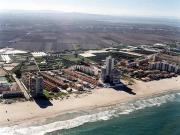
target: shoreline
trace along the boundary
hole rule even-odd
[[[180,76],[179,76],[175,78],[166,79],[157,81],[147,82],[136,81],[136,84],[135,84],[129,87],[137,94],[135,95],[131,95],[123,91],[117,91],[113,89],[109,88],[102,88],[93,90],[92,94],[84,95],[86,94],[78,95],[81,97],[77,98],[76,98],[72,96],[68,99],[62,100],[63,101],[55,100],[51,101],[53,105],[54,106],[49,106],[46,108],[41,108],[34,102],[28,102],[30,101],[19,103],[14,103],[9,105],[1,104],[0,105],[0,113],[2,117],[0,119],[0,126],[2,127],[7,126],[11,126],[15,125],[24,124],[28,125],[32,123],[36,123],[40,121],[44,121],[47,119],[62,115],[68,113],[79,112],[77,111],[87,110],[110,106],[121,103],[130,102],[134,100],[143,99],[153,96],[156,96],[168,93],[176,92],[180,91]],[[11,120],[7,122],[7,118]],[[7,109],[7,114],[6,112]]]

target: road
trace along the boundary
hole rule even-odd
[[[30,100],[30,96],[27,91],[27,89],[21,81],[17,78],[16,79],[16,75],[14,74],[12,75],[15,80],[17,83],[20,89],[24,95],[27,100]]]
[[[40,69],[37,63],[35,58],[33,58],[34,61],[37,67],[39,72],[40,72]]]

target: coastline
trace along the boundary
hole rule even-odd
[[[79,95],[79,98],[75,98],[73,94],[69,99],[61,100],[63,101],[55,100],[51,101],[53,105],[46,108],[41,108],[34,102],[26,101],[28,102],[17,103],[9,104],[11,105],[0,104],[0,113],[1,115],[0,120],[1,126],[5,126],[9,125],[9,126],[18,124],[29,123],[46,120],[47,118],[51,118],[68,113],[75,112],[82,110],[84,110],[114,105],[120,103],[129,102],[135,100],[144,98],[161,94],[169,92],[175,92],[180,89],[180,76],[173,78],[160,80],[158,81],[146,82],[136,81],[136,83],[129,87],[137,94],[135,95],[131,95],[123,91],[117,91],[113,89],[108,88],[104,88],[98,89],[93,90],[92,94],[85,94]],[[8,118],[11,121],[7,121]],[[7,109],[7,114],[6,112]]]

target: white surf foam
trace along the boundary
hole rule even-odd
[[[126,103],[118,104],[114,106],[102,108],[102,110],[103,111],[92,114],[80,116],[73,119],[63,121],[59,121],[44,125],[38,126],[25,127],[23,128],[20,126],[16,126],[0,128],[0,135],[42,135],[48,132],[51,132],[56,130],[67,129],[73,128],[84,124],[89,122],[93,122],[103,120],[108,120],[114,117],[118,117],[119,115],[123,115],[128,114],[134,111],[146,108],[146,107],[159,106],[162,104],[172,101],[174,101],[177,95],[178,94],[170,94],[168,95],[160,96],[158,97],[154,97],[147,99],[138,100],[131,103]],[[179,94],[180,96],[180,93],[178,93]]]

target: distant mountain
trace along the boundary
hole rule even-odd
[[[13,15],[17,17],[21,17],[24,16],[29,17],[27,16],[34,17],[40,17],[44,18],[48,17],[52,18],[59,17],[57,18],[76,19],[88,20],[101,21],[105,21],[117,23],[134,23],[151,24],[161,24],[175,26],[180,26],[180,18],[166,17],[146,17],[122,16],[117,16],[103,15],[95,14],[79,13],[69,12],[71,13],[65,12],[59,12],[51,10],[34,11],[26,10],[9,10],[2,12],[0,12],[1,15],[5,14],[4,15],[8,16],[8,15],[12,16]]]

